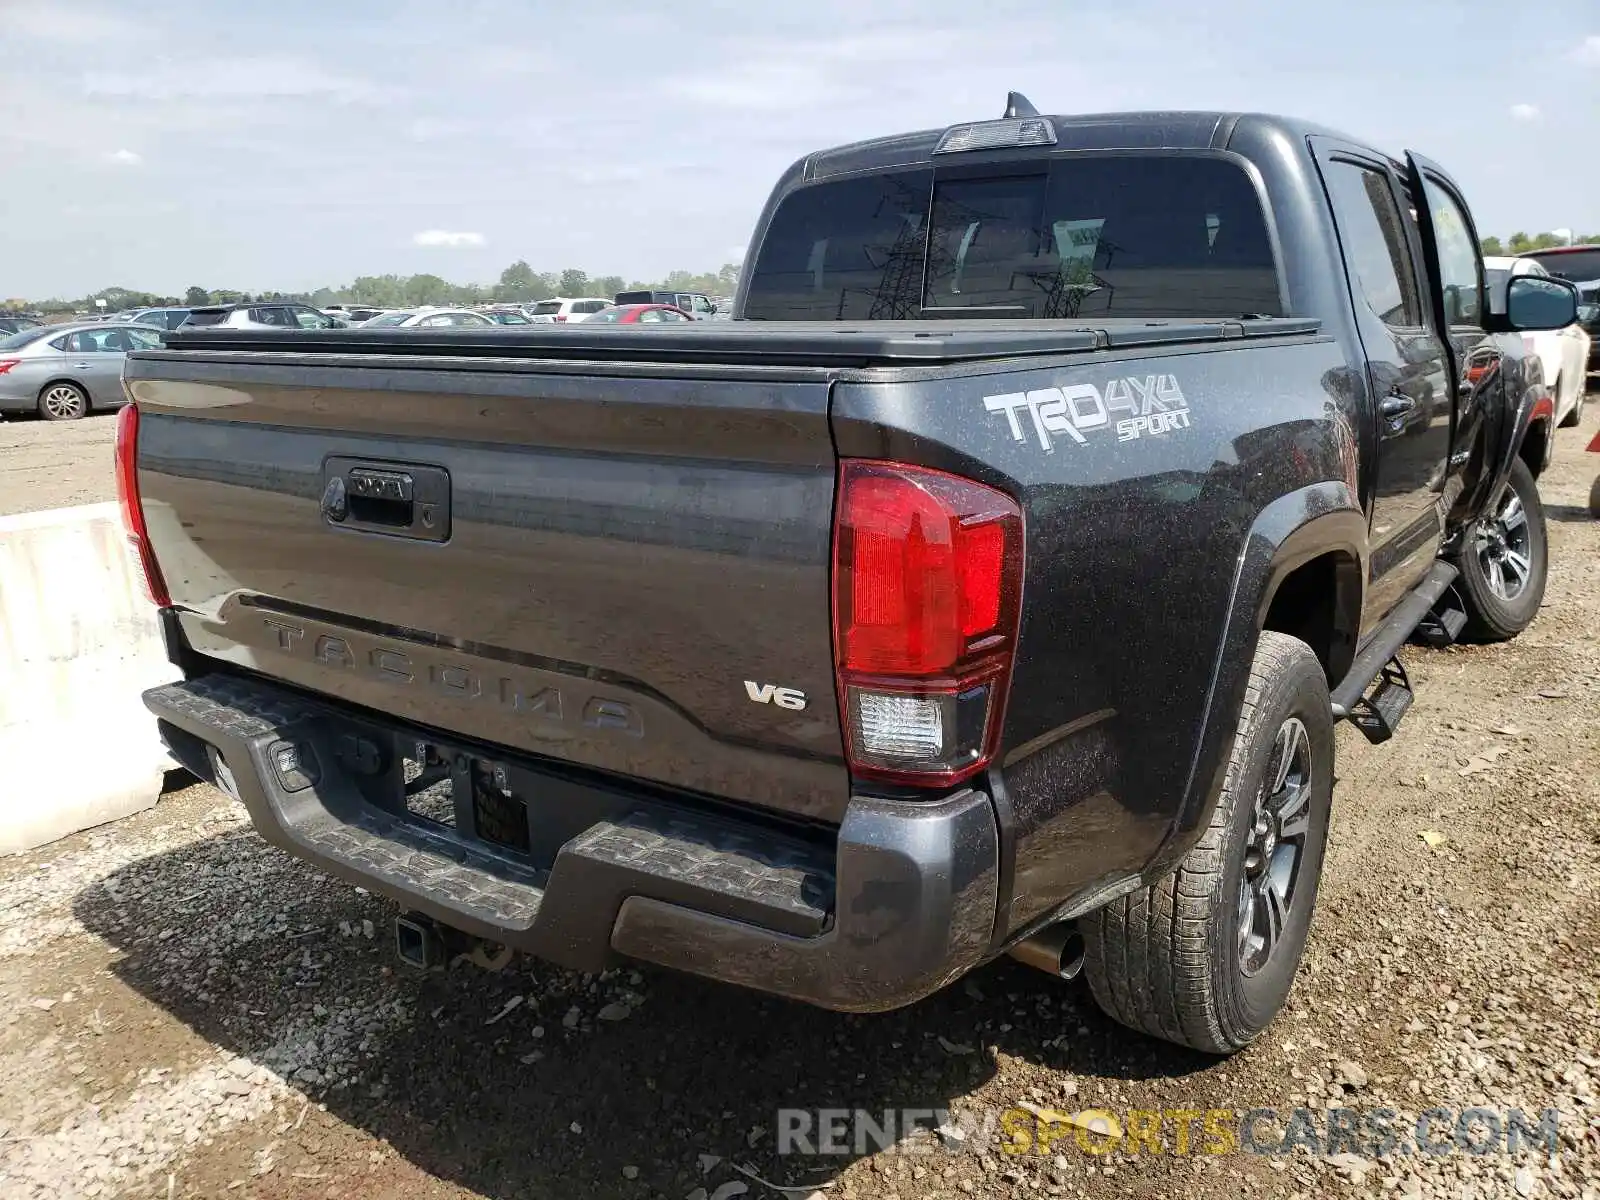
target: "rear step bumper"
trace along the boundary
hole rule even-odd
[[[842,1011],[880,1011],[907,1005],[937,990],[987,957],[998,903],[998,838],[991,800],[974,789],[929,804],[854,797],[832,844],[668,799],[549,773],[528,806],[529,823],[539,825],[541,803],[565,836],[542,857],[536,828],[528,855],[412,814],[403,800],[402,748],[422,740],[439,747],[434,735],[252,679],[212,674],[144,693],[171,750],[187,768],[237,794],[264,839],[336,876],[361,885],[451,927],[581,970],[596,971],[624,956]],[[524,779],[540,777],[538,765],[508,754],[497,758]],[[463,745],[443,750],[481,758],[486,752]]]

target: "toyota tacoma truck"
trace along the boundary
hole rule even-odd
[[[1403,642],[1513,638],[1539,609],[1548,546],[1535,478],[1549,456],[1550,395],[1527,365],[1520,332],[1566,326],[1577,308],[1569,283],[1521,275],[1491,314],[1474,221],[1455,182],[1425,158],[1394,158],[1334,132],[1276,116],[1180,112],[1047,117],[1013,94],[1002,117],[811,153],[782,176],[760,216],[732,321],[684,326],[466,330],[183,330],[128,361],[117,457],[126,524],[183,680],[145,695],[176,758],[241,801],[268,842],[398,904],[397,948],[414,965],[527,952],[584,971],[634,959],[847,1012],[904,1007],[1004,953],[1068,978],[1082,968],[1100,1006],[1133,1029],[1216,1054],[1237,1051],[1285,1002],[1311,919],[1329,826],[1337,720],[1386,739],[1413,698],[1397,653]]]

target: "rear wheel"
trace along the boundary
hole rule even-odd
[[[47,420],[58,421],[80,419],[90,411],[89,399],[85,391],[74,383],[58,382],[46,386],[41,392],[38,403],[39,414]]]
[[[1518,458],[1513,465],[1505,492],[1492,512],[1480,517],[1467,531],[1456,561],[1460,574],[1460,587],[1468,616],[1467,634],[1478,641],[1502,641],[1515,637],[1530,624],[1539,609],[1545,589],[1548,564],[1546,522],[1536,482],[1528,466]]]
[[[1085,971],[1097,1003],[1108,1015],[1135,1029],[1203,1052],[1234,1053],[1259,1035],[1283,1007],[1304,948],[1319,883],[1331,808],[1335,743],[1325,672],[1310,648],[1300,640],[1269,630],[1258,642],[1223,790],[1206,831],[1173,874],[1082,919],[1086,945]]]

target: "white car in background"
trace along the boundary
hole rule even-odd
[[[385,328],[499,328],[498,324],[488,317],[468,309],[446,308],[426,308],[411,310],[399,310],[386,312],[363,323],[360,327],[364,329]]]
[[[1581,325],[1576,323],[1560,330],[1522,334],[1524,341],[1541,362],[1546,383],[1550,386],[1557,426],[1576,425],[1581,416],[1586,388],[1587,367],[1590,349],[1590,338]],[[1484,260],[1491,312],[1503,312],[1507,284],[1512,276],[1530,275],[1552,277],[1542,264],[1535,260],[1521,257],[1486,256]]]
[[[612,306],[612,301],[602,298],[576,298],[556,297],[535,303],[528,312],[529,320],[535,323],[575,323],[582,322],[595,313]]]

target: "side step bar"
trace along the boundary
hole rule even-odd
[[[1399,604],[1358,653],[1348,673],[1331,695],[1331,709],[1335,720],[1351,718],[1371,741],[1386,740],[1411,703],[1411,689],[1403,667],[1396,657],[1401,646],[1415,633],[1459,576],[1455,565],[1441,561],[1435,563],[1422,583]],[[1382,683],[1369,700],[1364,693],[1382,675]]]

